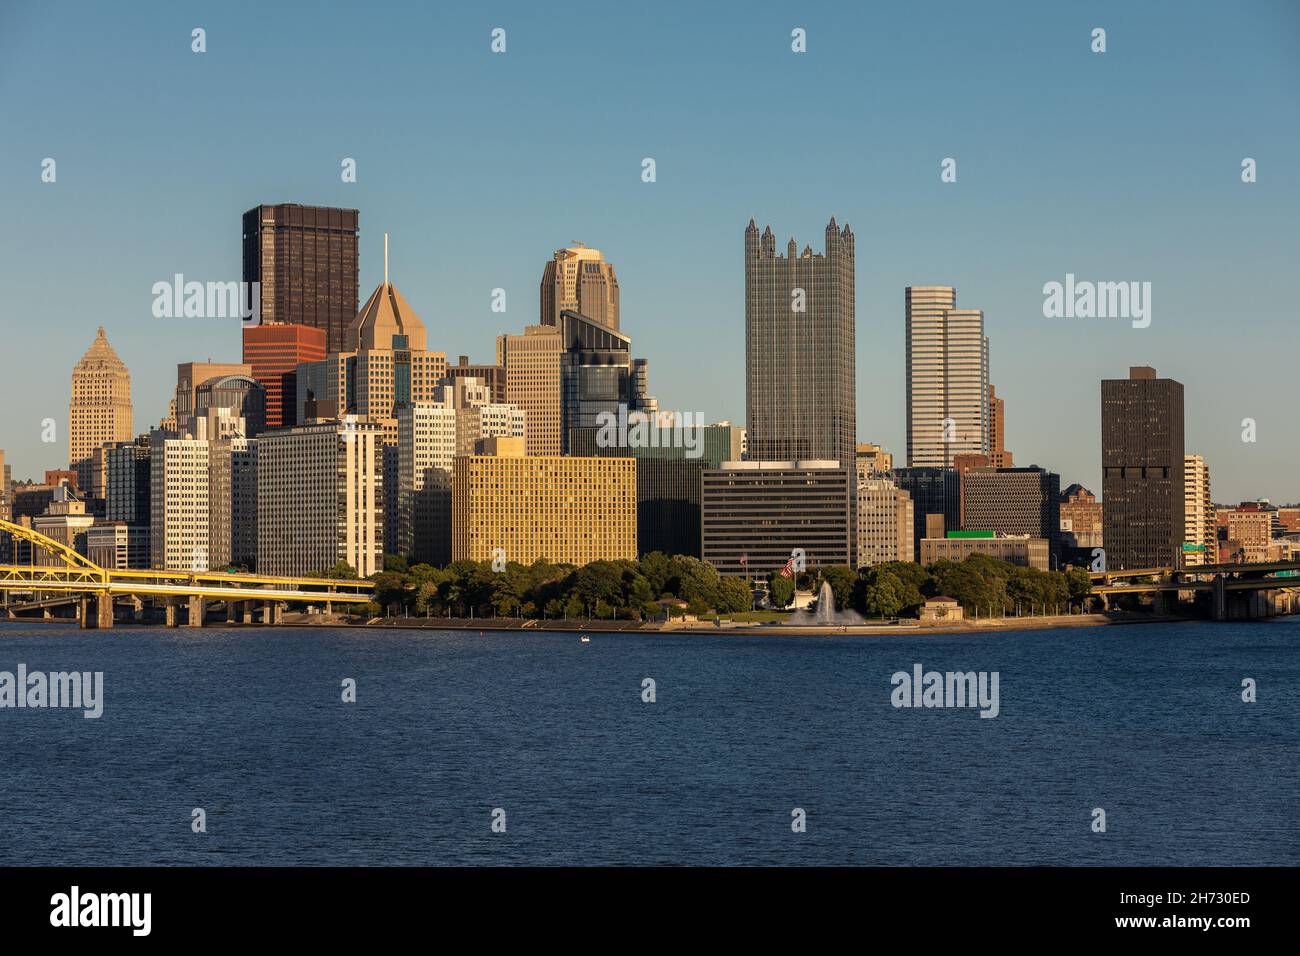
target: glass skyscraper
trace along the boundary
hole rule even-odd
[[[761,235],[751,218],[745,233],[746,355],[746,401],[749,457],[754,460],[834,460],[851,470],[855,459],[856,425],[855,388],[855,292],[854,237],[847,223],[841,232],[832,216],[825,232],[825,254],[816,254],[806,245],[801,254],[792,238],[783,257],[776,254],[776,240],[769,225]]]

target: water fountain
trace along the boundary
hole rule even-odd
[[[867,623],[857,612],[836,610],[834,593],[828,581],[823,581],[816,600],[816,607],[811,613],[805,610],[792,615],[788,623],[807,626],[836,626],[859,625]]]

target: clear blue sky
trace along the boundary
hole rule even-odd
[[[0,442],[20,478],[65,465],[69,373],[101,322],[132,373],[137,432],[164,414],[179,361],[239,359],[239,328],[222,320],[153,319],[151,285],[178,272],[205,281],[240,277],[240,213],[258,203],[297,202],[360,208],[362,299],[382,277],[382,233],[391,233],[392,278],[429,328],[430,347],[489,360],[497,332],[535,322],[540,269],[553,250],[577,239],[603,250],[619,270],[623,326],[650,364],[652,389],[664,407],[743,421],[743,230],[750,217],[818,250],[831,213],[857,233],[858,435],[905,455],[903,288],[909,284],[956,284],[959,306],[985,309],[994,381],[1007,404],[1007,441],[1019,464],[1040,463],[1099,491],[1099,381],[1145,363],[1186,383],[1188,448],[1208,457],[1216,500],[1300,498],[1300,415],[1296,414],[1300,182],[1300,4],[1289,2],[836,3],[468,4],[166,3],[7,2],[0,6]],[[1152,282],[1153,324],[1141,330],[1122,320],[1042,318],[1042,285],[1070,272],[1082,279]],[[1240,182],[1242,157],[1258,160],[1258,183]],[[790,52],[791,28],[807,29],[808,53]],[[958,182],[939,182],[942,158],[957,158]],[[44,417],[58,421],[58,445],[40,443]],[[507,53],[489,52],[490,30],[507,29]],[[490,312],[492,288],[507,289],[507,315]],[[340,182],[342,158],[358,160],[358,183]],[[1107,29],[1107,53],[1090,52],[1091,28]],[[40,182],[42,158],[56,158],[58,183]],[[640,161],[655,157],[659,181],[641,183]],[[206,28],[208,52],[191,53],[190,31]],[[1257,419],[1258,442],[1240,441],[1244,417]]]

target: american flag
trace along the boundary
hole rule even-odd
[[[794,573],[793,568],[793,557],[791,557],[786,563],[781,572],[781,576],[787,578],[792,578]]]

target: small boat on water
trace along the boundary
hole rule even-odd
[[[590,636],[584,635],[580,637],[580,643],[590,643]]]

